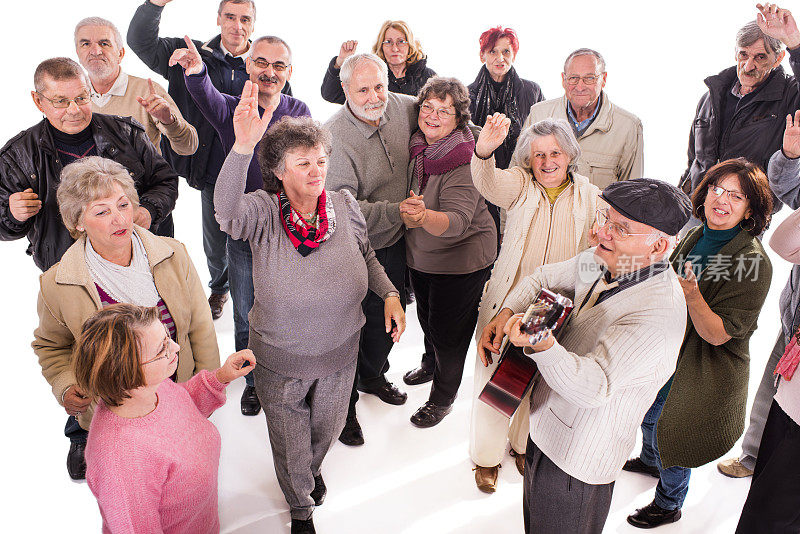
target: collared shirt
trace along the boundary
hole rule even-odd
[[[612,279],[610,272],[605,269],[603,275],[607,282],[618,282],[618,286],[601,293],[595,304],[596,305],[616,294],[622,291],[648,279],[668,269],[670,264],[665,261],[661,261]]]
[[[602,104],[602,92],[597,101],[594,111],[590,117],[580,122],[575,118],[571,104],[567,100],[567,114],[576,136],[579,137],[590,125],[596,117]]]
[[[101,94],[96,91],[92,85],[91,98],[92,102],[99,107],[103,107],[109,103],[113,96],[124,96],[126,93],[128,85],[128,76],[125,72],[120,70],[120,73],[112,86],[105,94]]]
[[[224,55],[226,56],[230,56],[236,58],[244,58],[249,51],[250,49],[250,43],[248,40],[248,46],[245,50],[245,51],[238,55],[235,55],[226,48],[223,43],[221,39],[220,42],[220,48]]]

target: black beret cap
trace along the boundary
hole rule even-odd
[[[640,178],[612,183],[603,190],[601,197],[618,212],[629,219],[648,225],[671,236],[677,235],[681,229],[688,221],[692,211],[692,206],[689,198],[682,190],[664,181],[650,178]]]

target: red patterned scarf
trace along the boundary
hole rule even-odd
[[[292,244],[303,257],[307,256],[316,249],[331,236],[335,229],[335,215],[332,205],[327,198],[326,192],[324,189],[319,197],[317,206],[318,220],[316,228],[310,225],[292,208],[288,199],[283,191],[278,192],[278,200],[282,215],[281,219],[283,227]]]
[[[419,185],[419,191],[421,195],[430,176],[444,174],[462,165],[469,164],[474,150],[475,142],[474,137],[467,126],[453,130],[450,134],[430,145],[427,144],[424,134],[418,129],[412,134],[409,144],[410,156],[414,163],[413,177]]]
[[[798,344],[798,333],[796,333],[792,336],[791,340],[779,362],[774,372],[774,374],[782,376],[785,380],[790,381],[800,362],[800,347]]]

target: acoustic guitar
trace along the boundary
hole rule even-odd
[[[498,365],[480,394],[479,399],[509,418],[513,415],[528,392],[537,372],[537,366],[533,359],[525,355],[521,349],[506,341]],[[573,308],[573,304],[570,299],[546,289],[541,289],[532,303],[527,309],[521,320],[521,331],[532,336],[531,343],[535,344],[542,340],[551,332],[557,337],[562,330]]]

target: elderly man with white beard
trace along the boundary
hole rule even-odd
[[[324,124],[332,132],[333,142],[328,175],[328,189],[333,190],[347,189],[357,199],[367,223],[369,239],[377,257],[394,286],[399,289],[401,302],[405,303],[406,254],[403,221],[400,214],[400,203],[407,198],[411,185],[409,172],[409,139],[417,121],[415,98],[388,92],[388,75],[386,63],[372,53],[352,55],[341,65],[340,76],[347,103]],[[392,326],[385,324],[383,300],[370,291],[362,304],[366,320],[362,332],[359,350],[358,367],[346,423],[339,440],[348,445],[360,445],[364,443],[363,435],[356,417],[355,405],[358,399],[358,391],[374,394],[389,404],[400,405],[406,401],[407,395],[385,379],[385,374],[389,367],[388,358],[393,342],[389,334]],[[423,211],[415,215],[421,219],[425,215]]]

